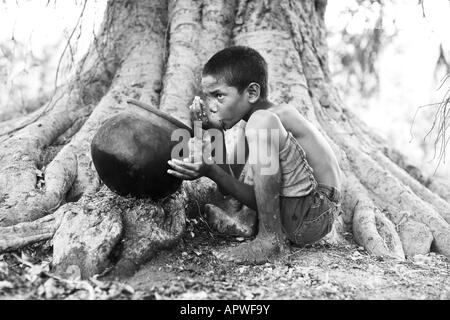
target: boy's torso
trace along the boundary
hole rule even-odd
[[[340,169],[335,155],[331,148],[321,133],[293,107],[288,105],[282,105],[267,109],[277,115],[286,130],[291,133],[293,137],[297,140],[306,153],[306,157],[309,164],[313,169],[315,178],[318,183],[334,187],[340,190]],[[284,148],[285,139],[280,140],[280,151]]]

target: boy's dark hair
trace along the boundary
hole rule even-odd
[[[260,84],[260,96],[263,98],[267,98],[267,78],[268,80],[267,64],[263,57],[255,50],[249,47],[241,46],[234,46],[221,50],[212,56],[205,65],[202,72],[203,76],[210,75],[215,77],[224,79],[226,83],[230,86],[236,87],[241,94],[250,83],[254,82]]]

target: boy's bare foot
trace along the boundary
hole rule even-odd
[[[208,223],[211,227],[224,234],[236,236],[249,237],[255,234],[256,228],[256,214],[249,212],[229,212],[222,209],[214,205],[210,204],[205,204],[205,215],[206,213]]]
[[[244,243],[234,247],[219,251],[214,252],[214,255],[221,260],[238,264],[262,264],[282,253],[285,249],[285,244],[281,242],[274,237],[272,238],[266,238],[258,237],[250,242]]]

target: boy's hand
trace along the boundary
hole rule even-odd
[[[195,120],[196,121],[202,121],[202,129],[206,130],[211,128],[222,129],[222,124],[220,120],[214,119],[214,117],[209,109],[205,104],[201,98],[197,96],[195,96],[193,101],[189,108],[190,110],[191,120],[193,124]]]
[[[167,172],[173,176],[183,180],[194,180],[199,178],[203,176],[207,176],[211,166],[204,163],[194,163],[190,162],[186,159],[183,159],[183,161],[174,159],[168,161],[168,164],[172,167]]]
[[[169,160],[168,163],[171,168],[166,172],[180,179],[187,180],[194,180],[204,176],[208,176],[212,165],[214,163],[211,157],[211,144],[209,135],[205,134],[203,139],[196,137],[190,139],[189,144],[189,157],[182,160],[175,159]]]

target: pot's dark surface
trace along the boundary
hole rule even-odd
[[[167,196],[175,192],[180,186],[182,181],[168,174],[169,167],[167,162],[171,157],[172,148],[180,142],[171,140],[172,131],[181,127],[156,113],[149,112],[144,115],[140,114],[126,113],[114,116],[102,125],[94,137],[91,146],[91,152],[94,165],[101,179],[108,188],[120,195],[131,195],[137,197],[149,197],[157,199]]]

